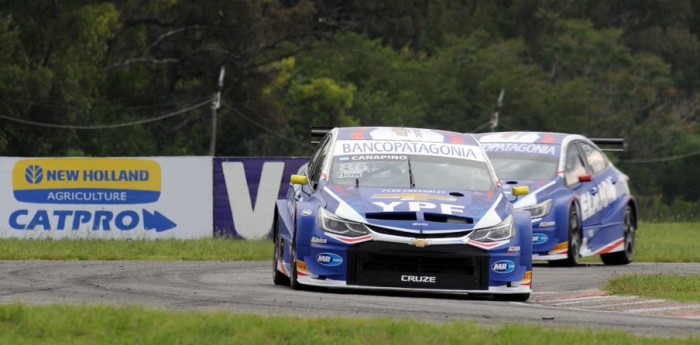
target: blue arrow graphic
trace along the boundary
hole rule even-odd
[[[174,228],[178,225],[157,211],[155,211],[152,213],[144,209],[142,210],[144,225],[145,230],[151,230],[155,229],[157,233],[169,230]]]

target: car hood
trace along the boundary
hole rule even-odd
[[[326,185],[322,192],[327,204],[325,208],[341,218],[384,227],[419,230],[428,232],[433,231],[480,228],[497,225],[511,212],[512,206],[500,192],[440,191],[442,190],[396,189],[359,187],[359,188]]]

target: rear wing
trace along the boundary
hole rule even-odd
[[[623,152],[626,148],[626,143],[624,138],[589,138],[592,142],[599,146],[600,149],[604,151]]]
[[[326,134],[332,130],[334,128],[328,127],[311,127],[310,130],[310,143],[313,144],[319,144],[320,142]]]

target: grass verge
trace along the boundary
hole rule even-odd
[[[606,290],[615,294],[628,295],[634,295],[644,297],[660,298],[685,302],[693,302],[700,303],[700,290],[697,289],[700,285],[700,275],[693,275],[687,276],[660,274],[652,275],[640,275],[629,275],[617,277],[610,280],[605,288]]]
[[[559,330],[532,326],[510,325],[494,328],[461,322],[435,324],[409,320],[373,319],[343,319],[337,318],[309,319],[294,317],[271,317],[222,313],[188,312],[170,312],[133,307],[119,308],[102,306],[94,307],[1,305],[0,310],[0,343],[5,344],[276,344],[383,344],[538,344],[614,344],[618,345],[685,344],[697,344],[700,338],[688,339],[666,339],[639,337],[620,332],[598,332],[579,330]]]
[[[637,232],[636,262],[700,262],[700,235],[700,223],[641,223]]]
[[[272,242],[268,240],[254,241],[245,241],[218,239],[180,240],[133,241],[117,240],[35,240],[1,239],[0,244],[0,260],[138,260],[171,261],[190,260],[194,261],[269,260],[272,256]]]

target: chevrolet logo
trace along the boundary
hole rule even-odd
[[[413,239],[408,243],[411,245],[413,245],[419,248],[422,248],[427,246],[430,245],[431,241],[430,240],[422,239]]]
[[[432,200],[439,201],[448,201],[453,202],[457,200],[456,198],[451,196],[445,195],[439,195],[420,193],[401,193],[399,194],[376,194],[371,197],[373,199],[398,199],[402,201],[428,201]]]

